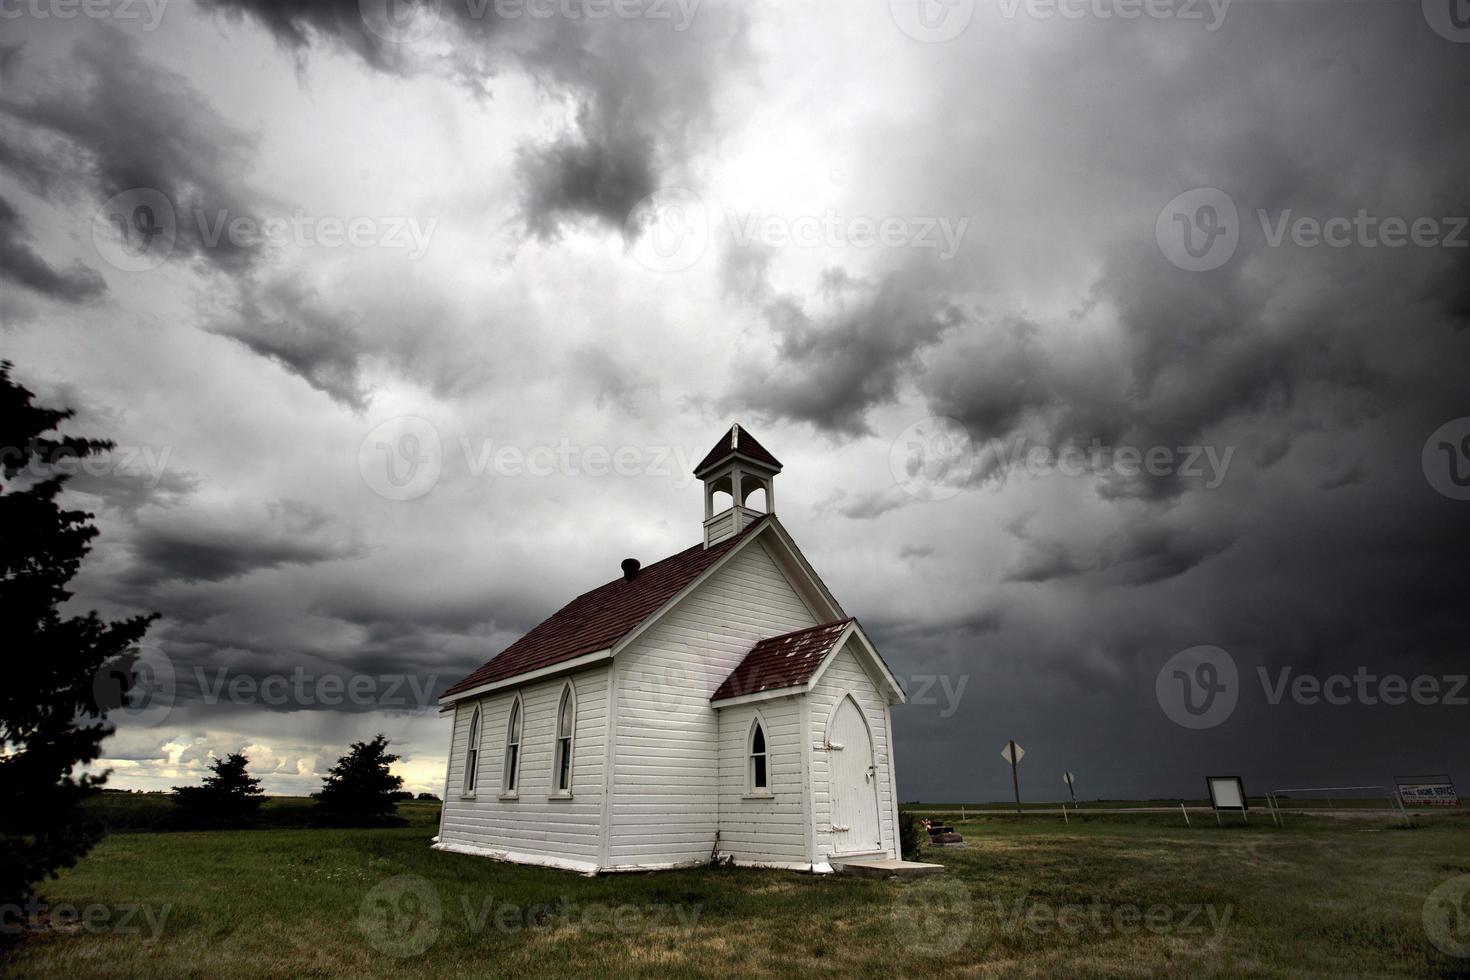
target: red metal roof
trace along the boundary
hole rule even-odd
[[[779,471],[783,465],[749,433],[736,423],[715,445],[694,470],[697,474],[737,452]]]
[[[612,647],[749,535],[764,524],[764,516],[733,537],[711,547],[696,545],[642,569],[630,582],[621,577],[577,597],[469,675],[446,690],[445,697]]]
[[[794,686],[806,682],[813,675],[843,632],[855,619],[848,618],[760,640],[711,696],[712,701]]]

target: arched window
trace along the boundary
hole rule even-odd
[[[575,702],[572,685],[568,684],[564,689],[559,705],[556,726],[556,737],[554,759],[554,783],[555,791],[560,794],[569,794],[571,790],[572,762],[573,758],[573,737],[575,725]]]
[[[507,730],[503,784],[503,792],[509,794],[517,792],[522,722],[521,717],[521,702],[518,695],[512,703]]]
[[[754,795],[770,793],[767,740],[763,720],[758,716],[752,725],[749,742],[749,792]]]
[[[479,756],[478,752],[481,715],[480,706],[476,705],[472,715],[469,727],[467,742],[467,750],[462,788],[462,795],[473,795],[476,787]]]

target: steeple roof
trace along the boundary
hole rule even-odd
[[[741,427],[739,423],[735,423],[702,460],[695,469],[695,475],[700,474],[729,457],[738,454],[762,464],[777,472],[782,469],[782,464],[749,433]]]

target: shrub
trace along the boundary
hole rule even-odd
[[[899,833],[901,857],[906,860],[918,860],[922,851],[922,841],[924,834],[921,826],[911,811],[900,811]]]

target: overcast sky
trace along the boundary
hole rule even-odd
[[[1009,796],[1004,740],[1021,742],[1023,793],[1056,800],[1071,769],[1082,797],[1201,794],[1206,774],[1242,773],[1251,792],[1450,771],[1468,785],[1470,490],[1470,29],[1447,0],[1313,3],[1087,0],[551,2],[173,0],[75,8],[57,0],[4,0],[0,36],[0,353],[44,402],[77,408],[73,431],[118,442],[107,465],[71,484],[104,531],[76,587],[79,608],[161,612],[149,658],[174,679],[173,707],[128,716],[105,747],[115,786],[157,788],[195,780],[209,754],[246,748],[270,792],[310,792],[348,741],[382,730],[394,739],[410,789],[441,791],[449,728],[432,698],[579,592],[700,540],[702,503],[690,466],[737,418],[786,464],[775,488],[780,519],[914,696],[894,712],[900,797],[965,801]],[[356,695],[318,686],[326,676],[358,679]],[[1310,703],[1314,679],[1345,704]]]

